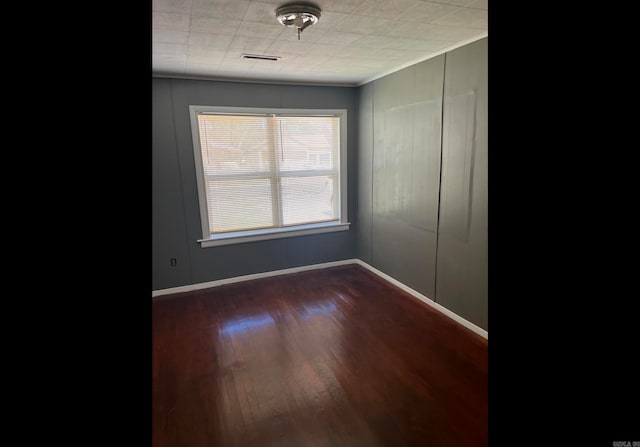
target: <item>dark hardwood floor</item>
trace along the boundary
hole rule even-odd
[[[358,265],[349,265],[233,284],[165,297],[153,302],[152,429],[153,447],[316,446],[421,446],[476,447],[487,446],[487,341]]]

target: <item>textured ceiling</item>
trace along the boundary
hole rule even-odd
[[[356,85],[486,36],[488,25],[488,0],[445,0],[433,1],[411,0],[321,0],[313,1],[322,11],[319,23],[304,30],[298,42],[296,30],[279,25],[275,17],[275,8],[292,1],[284,0],[152,0],[152,71],[156,75],[229,79]],[[281,56],[277,62],[241,59],[241,53]]]

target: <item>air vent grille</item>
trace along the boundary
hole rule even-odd
[[[250,54],[242,54],[241,57],[247,59],[265,60],[272,61],[277,61],[282,57],[278,56],[260,55]]]

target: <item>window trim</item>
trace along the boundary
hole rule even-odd
[[[189,109],[198,196],[202,234],[202,238],[198,240],[202,248],[231,244],[330,232],[349,230],[347,198],[347,109],[308,109],[235,107],[190,105]],[[327,222],[265,229],[211,234],[209,226],[209,221],[206,197],[205,179],[198,121],[198,115],[207,113],[248,115],[252,114],[263,115],[272,114],[286,116],[336,116],[340,118],[340,142],[338,168],[340,175],[340,180],[338,185],[340,202],[338,222]]]

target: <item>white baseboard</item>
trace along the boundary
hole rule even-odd
[[[407,286],[401,282],[373,267],[360,259],[348,259],[343,260],[297,267],[260,273],[241,276],[206,282],[152,291],[152,297],[155,298],[160,296],[173,294],[210,288],[233,283],[288,274],[312,270],[351,264],[357,264],[367,269],[378,276],[396,286],[432,307],[436,310],[486,339],[488,339],[488,332],[483,329],[435,302],[419,292]]]
[[[401,282],[373,267],[360,259],[355,259],[355,263],[365,268],[408,293],[437,310],[438,311],[481,336],[486,339],[488,339],[488,332],[471,322],[467,320],[439,304],[435,302],[419,292],[407,286]]]
[[[197,290],[215,287],[228,284],[257,279],[270,277],[300,272],[337,266],[357,263],[355,258],[354,259],[343,260],[284,269],[247,275],[228,278],[201,283],[156,290],[152,291],[152,298],[160,296]]]

